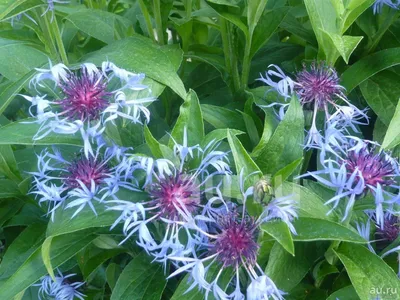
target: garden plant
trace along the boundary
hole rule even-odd
[[[151,300],[167,299],[292,300],[394,300],[400,298],[400,0],[0,0],[0,300],[72,299]]]

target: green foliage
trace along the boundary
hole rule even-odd
[[[349,102],[362,110],[368,110],[369,124],[358,124],[345,134],[379,142],[374,151],[390,150],[394,159],[398,159],[400,140],[400,12],[385,5],[379,14],[373,14],[374,0],[117,0],[72,0],[70,4],[56,3],[53,11],[46,0],[0,0],[0,300],[38,300],[36,284],[46,275],[57,276],[58,272],[77,274],[71,279],[85,282],[81,289],[88,299],[130,300],[135,299],[205,299],[219,299],[214,290],[191,289],[193,278],[184,272],[167,280],[168,276],[184,264],[154,260],[150,253],[143,250],[137,238],[140,231],[148,230],[158,243],[167,231],[161,215],[138,230],[122,246],[124,221],[109,230],[121,214],[109,209],[111,197],[97,200],[93,207],[87,206],[74,218],[75,210],[61,205],[52,216],[49,205],[39,202],[43,195],[34,193],[40,152],[56,146],[73,161],[82,152],[83,142],[79,130],[74,134],[51,133],[37,140],[38,130],[47,130],[35,116],[39,109],[21,95],[36,96],[40,90],[53,105],[64,98],[66,94],[50,81],[42,81],[43,85],[35,85],[32,80],[39,71],[61,63],[74,70],[84,63],[92,63],[99,67],[108,60],[126,71],[145,74],[146,91],[129,90],[127,99],[134,101],[149,97],[156,99],[152,104],[144,104],[150,115],[150,122],[142,124],[118,120],[108,122],[103,136],[106,144],[127,147],[126,164],[147,159],[167,159],[183,173],[196,170],[200,161],[188,162],[192,156],[206,157],[212,151],[211,144],[228,158],[224,161],[232,172],[227,179],[219,173],[203,185],[206,191],[199,201],[201,209],[208,199],[223,198],[258,222],[261,214],[276,198],[288,196],[296,203],[295,235],[286,223],[276,219],[258,225],[253,235],[259,246],[257,260],[263,270],[285,294],[285,299],[322,300],[367,300],[377,296],[376,291],[396,291],[390,299],[398,299],[400,291],[396,253],[382,258],[368,249],[368,241],[357,232],[357,225],[366,222],[365,209],[375,209],[371,188],[358,196],[347,220],[341,220],[346,205],[342,200],[334,210],[327,202],[339,192],[303,178],[308,171],[321,170],[320,147],[304,149],[305,135],[311,125],[312,105],[304,104],[294,92],[286,99],[257,79],[267,71],[270,64],[278,65],[293,81],[303,64],[324,61],[337,70]],[[155,185],[144,186],[147,177],[153,170],[132,171],[135,182],[134,189],[120,188],[114,197],[134,203],[148,204],[150,191]],[[206,281],[210,284],[219,273],[219,286],[229,294],[234,292],[235,268],[225,268],[215,257],[216,264],[205,263]],[[393,241],[372,242],[377,253],[400,246],[398,238]],[[251,282],[245,268],[239,268],[240,289],[243,295]],[[316,121],[319,132],[324,136],[324,111],[318,111]],[[177,144],[186,144],[186,159],[180,166]],[[275,115],[281,104],[287,104],[282,120]],[[205,178],[217,169],[211,166],[201,174]],[[200,258],[207,254],[208,246],[200,249]],[[195,231],[195,220],[191,220],[189,232]],[[370,238],[374,240],[376,229],[371,227]],[[335,98],[336,105],[346,105],[344,101]],[[147,219],[154,216],[150,210],[146,210]],[[175,190],[170,196],[183,196]],[[396,192],[389,190],[385,197],[391,196]],[[109,81],[118,85],[118,77]],[[258,188],[259,198],[251,188]]]

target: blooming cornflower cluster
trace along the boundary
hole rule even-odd
[[[319,63],[314,62],[308,67],[304,65],[303,70],[297,73],[294,80],[288,76],[277,65],[269,65],[270,69],[259,80],[267,84],[281,96],[286,100],[295,93],[304,109],[312,111],[312,121],[305,144],[305,148],[314,147],[322,142],[323,137],[317,125],[317,115],[320,110],[324,112],[327,126],[324,129],[330,124],[335,124],[336,127],[348,127],[353,130],[357,131],[357,125],[367,124],[368,119],[364,111],[360,110],[349,102],[344,93],[345,89],[340,84],[340,80],[335,69],[323,62]],[[266,107],[280,105],[279,116],[282,120],[284,113],[284,109],[289,105],[285,103],[274,103]],[[331,109],[335,110],[333,114],[330,113]]]
[[[61,99],[51,99],[45,94],[39,94],[35,96],[22,96],[31,102],[31,115],[36,118],[35,123],[39,123],[40,127],[33,140],[39,140],[51,133],[73,135],[80,132],[84,145],[84,153],[87,158],[94,155],[91,143],[104,132],[107,122],[113,122],[118,118],[123,118],[135,123],[143,124],[142,115],[145,121],[149,121],[150,114],[145,105],[154,101],[147,86],[143,85],[144,74],[136,74],[120,68],[110,62],[104,62],[100,70],[92,63],[82,64],[79,70],[71,70],[62,64],[50,65],[50,69],[37,69],[39,73],[32,79],[31,83],[36,89],[44,88],[47,82],[52,81],[61,91]],[[140,99],[130,98],[134,91],[148,91],[148,97]],[[34,113],[32,107],[36,108]]]
[[[196,287],[205,290],[206,298],[211,291],[216,299],[244,299],[243,289],[247,291],[246,299],[283,299],[284,292],[278,289],[274,282],[267,276],[257,262],[259,246],[258,242],[259,226],[266,222],[274,222],[278,220],[285,222],[294,234],[296,233],[292,223],[293,219],[297,217],[296,204],[290,196],[275,198],[266,205],[261,215],[256,218],[250,216],[246,210],[246,203],[249,196],[253,195],[254,187],[245,188],[245,179],[242,171],[239,179],[242,198],[242,205],[225,201],[221,195],[214,197],[203,211],[202,218],[195,219],[195,223],[189,225],[197,232],[203,242],[198,245],[198,250],[190,256],[176,255],[172,254],[168,258],[179,264],[179,268],[168,277],[172,277],[185,272],[189,272],[191,285],[189,291]],[[248,277],[250,282],[247,287],[242,287],[240,278],[242,270]]]
[[[122,188],[135,191],[136,182],[134,178],[125,174],[122,176],[119,171],[122,162],[122,158],[126,149],[117,146],[107,147],[103,144],[98,147],[95,154],[87,157],[81,153],[76,154],[72,160],[64,158],[60,151],[55,147],[51,150],[45,149],[37,156],[38,160],[37,165],[39,171],[31,172],[35,181],[31,193],[37,196],[40,205],[46,203],[48,211],[53,221],[56,210],[61,207],[67,209],[76,208],[76,212],[71,216],[74,217],[87,206],[96,214],[94,203],[101,202],[105,199],[113,196]]]
[[[385,5],[391,8],[395,9],[399,9],[400,5],[400,1],[398,0],[375,0],[374,4],[373,5],[373,12],[374,14],[381,13],[383,8]]]
[[[126,175],[144,172],[146,178],[143,186],[144,194],[143,200],[132,202],[120,199],[108,201],[109,209],[121,212],[121,216],[117,219],[111,228],[115,227],[120,221],[124,222],[123,230],[126,237],[122,243],[131,237],[134,233],[138,232],[139,245],[154,256],[156,260],[166,263],[167,255],[186,253],[194,250],[194,245],[199,242],[198,237],[192,233],[187,225],[192,223],[204,206],[202,202],[205,192],[219,192],[218,187],[212,184],[212,180],[216,175],[229,176],[230,170],[227,161],[227,153],[214,149],[219,145],[212,141],[202,149],[199,145],[187,146],[187,134],[185,129],[182,146],[175,141],[173,156],[169,159],[155,159],[148,157],[133,156],[124,158],[124,163],[119,167],[119,172]],[[161,233],[162,237],[158,243],[147,227],[154,222],[165,224],[165,230]],[[182,243],[182,235],[186,235],[186,240]]]
[[[55,276],[55,281],[48,275],[42,278],[39,283],[33,286],[39,286],[39,299],[50,299],[48,298],[59,300],[70,300],[79,299],[84,300],[85,295],[83,293],[79,292],[79,288],[83,286],[85,282],[69,282],[69,279],[77,274],[70,274],[65,276],[58,270],[59,275]]]
[[[335,70],[323,63],[318,64],[314,62],[308,70],[305,66],[303,71],[299,72],[294,80],[289,77],[277,66],[273,66],[260,80],[266,83],[286,99],[296,94],[304,109],[311,109],[313,113],[313,119],[305,147],[318,150],[319,156],[319,170],[308,172],[300,177],[311,177],[323,185],[335,191],[335,195],[325,203],[331,206],[330,214],[333,210],[341,211],[342,222],[350,222],[354,205],[359,200],[371,195],[374,201],[373,207],[365,211],[369,216],[373,215],[373,222],[377,227],[378,234],[387,241],[392,241],[398,237],[399,231],[398,217],[400,213],[399,209],[400,199],[400,187],[397,182],[400,177],[399,164],[398,160],[392,157],[390,153],[380,149],[380,145],[375,142],[361,139],[353,134],[359,132],[359,126],[369,123],[365,111],[360,110],[350,103],[344,94],[345,90],[339,83],[339,78]],[[371,227],[369,221],[365,224],[357,224],[357,230],[368,241]],[[326,114],[324,125],[321,131],[317,129],[316,120],[316,115],[319,110],[323,110]],[[383,254],[385,256],[395,252],[400,252],[399,246]],[[281,115],[282,115],[287,104],[281,104]],[[330,108],[334,108],[334,113],[330,114]],[[368,244],[369,249],[373,251],[372,245]],[[344,104],[339,105],[336,101],[340,101]],[[279,81],[273,81],[276,77]]]
[[[380,256],[383,258],[389,255],[397,253],[398,267],[398,276],[400,279],[400,245],[389,246],[390,244],[396,241],[400,236],[400,217],[392,214],[390,212],[386,212],[383,218],[383,225],[377,224],[376,215],[373,213],[367,212],[368,217],[366,223],[357,223],[357,229],[359,233],[364,239],[368,241],[368,247],[371,252],[376,253],[377,251],[372,245],[372,243],[376,243],[376,248],[381,248],[382,252],[381,250]],[[371,240],[371,232],[374,232],[374,236],[375,238]],[[371,222],[376,230],[374,231],[371,227]]]

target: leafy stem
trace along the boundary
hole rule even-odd
[[[226,67],[228,72],[231,77],[232,81],[231,88],[234,93],[240,90],[240,78],[238,68],[237,58],[234,46],[234,39],[231,25],[225,19],[221,17],[220,20],[220,29],[222,40]]]
[[[152,24],[150,15],[146,6],[143,1],[144,0],[139,0],[139,5],[141,10],[144,17],[145,22],[148,33],[150,38],[154,41],[156,41],[155,35],[154,34],[154,30]]]
[[[62,38],[61,33],[59,28],[58,23],[56,19],[55,18],[51,24],[53,35],[54,39],[55,38],[58,50],[61,57],[62,62],[66,65],[68,65],[68,59],[67,55]]]
[[[156,26],[157,36],[159,44],[164,45],[164,33],[162,24],[161,9],[161,5],[160,0],[154,0],[153,3],[153,8]]]
[[[246,89],[247,87],[250,70],[251,58],[251,53],[252,35],[250,34],[249,33],[247,39],[246,37],[246,42],[245,47],[243,60],[242,71],[242,75],[241,79],[242,89]]]

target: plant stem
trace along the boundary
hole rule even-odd
[[[145,20],[146,27],[150,38],[154,41],[156,41],[152,24],[150,16],[146,6],[143,1],[144,0],[139,0],[139,5]]]
[[[185,6],[186,14],[186,18],[189,19],[191,18],[192,10],[192,0],[185,0]]]
[[[247,88],[249,75],[250,71],[250,67],[251,59],[250,55],[251,50],[252,38],[251,34],[249,32],[249,36],[246,39],[243,61],[242,70],[242,75],[241,79],[242,89],[244,90]]]
[[[48,16],[46,15],[42,16],[38,14],[38,15],[37,19],[40,27],[41,27],[45,41],[44,41],[48,49],[49,49],[50,55],[53,59],[59,59],[57,49],[52,36],[52,32]],[[46,12],[44,11],[46,10],[42,9],[42,13]]]
[[[92,0],[88,0],[87,3],[88,3],[88,7],[92,9],[94,8]]]
[[[231,89],[233,93],[237,92],[240,88],[240,79],[238,69],[237,61],[237,57],[235,52],[233,40],[233,36],[230,24],[224,19],[220,16],[220,29],[223,46],[226,66],[228,72],[232,79]]]
[[[59,28],[58,23],[56,19],[54,19],[52,23],[51,23],[53,35],[56,41],[58,49],[58,51],[61,57],[62,62],[66,65],[68,65],[68,59],[67,55],[62,39],[61,33]]]
[[[162,25],[161,10],[161,5],[160,0],[153,0],[153,9],[155,18],[157,35],[158,40],[159,44],[164,45],[164,34]]]

